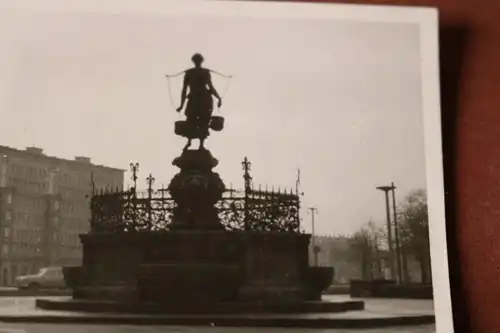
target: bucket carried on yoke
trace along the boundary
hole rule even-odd
[[[188,130],[188,126],[187,122],[183,120],[178,120],[180,121],[176,121],[174,127],[175,125],[174,131],[176,135],[184,136],[187,134]]]
[[[220,116],[212,116],[209,125],[210,129],[214,130],[215,131],[221,131],[224,127],[224,117]]]

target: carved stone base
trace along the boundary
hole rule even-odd
[[[181,169],[181,171],[196,170],[205,171],[209,171],[218,165],[218,160],[213,157],[209,150],[203,149],[199,149],[197,150],[187,150],[183,151],[181,155],[173,160],[172,164],[177,167]]]
[[[168,189],[176,204],[172,220],[171,228],[177,230],[181,229],[196,230],[213,230],[224,229],[218,218],[218,214],[215,204],[220,200],[225,189],[225,186],[218,173],[211,171],[219,163],[208,150],[202,149],[198,150],[187,150],[183,152],[181,156],[174,159],[173,164],[182,170],[174,176],[169,185]]]

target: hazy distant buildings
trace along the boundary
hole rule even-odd
[[[349,283],[350,280],[357,279],[381,279],[390,277],[389,264],[388,265],[389,255],[386,244],[380,242],[378,250],[371,253],[369,258],[364,258],[358,247],[354,243],[353,238],[348,236],[317,236],[311,239],[309,250],[309,260],[311,265],[314,265],[314,261],[313,242],[320,249],[317,256],[318,266],[333,266],[335,270],[334,283]],[[410,282],[422,282],[420,269],[416,261],[411,256],[405,257],[405,281]]]
[[[11,285],[15,276],[33,272],[44,266],[51,265],[72,265],[79,264],[81,257],[81,247],[78,235],[89,231],[90,211],[88,196],[91,192],[91,174],[97,189],[109,186],[123,188],[124,170],[91,164],[91,159],[84,157],[76,157],[73,161],[45,155],[42,149],[32,147],[25,150],[21,150],[0,146],[0,285]]]
[[[309,252],[310,262],[312,264],[314,263],[313,242],[320,249],[317,256],[318,262],[318,266],[333,266],[335,270],[334,283],[347,283],[352,279],[357,279],[361,278],[361,266],[352,250],[351,242],[351,238],[346,236],[317,236],[312,238]]]

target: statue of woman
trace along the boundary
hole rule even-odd
[[[209,126],[213,110],[213,100],[212,96],[216,97],[218,101],[217,105],[220,109],[222,100],[212,83],[210,70],[202,67],[204,59],[201,54],[197,53],[192,56],[194,67],[186,71],[184,76],[183,85],[181,96],[181,104],[177,109],[177,113],[183,110],[187,98],[187,104],[185,110],[186,120],[189,133],[188,138],[188,143],[184,149],[186,149],[191,145],[191,141],[194,137],[200,139],[200,149],[204,148],[204,140],[209,136]]]

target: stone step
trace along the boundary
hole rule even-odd
[[[346,301],[330,302],[326,301],[316,302],[306,302],[299,304],[270,304],[254,302],[219,302],[215,303],[203,302],[194,304],[190,303],[163,304],[151,303],[95,301],[77,300],[68,299],[54,300],[41,299],[36,301],[36,306],[41,309],[63,311],[75,311],[93,313],[118,313],[141,314],[253,314],[302,314],[313,313],[317,314],[322,313],[328,314],[362,310],[364,309],[364,301]]]

